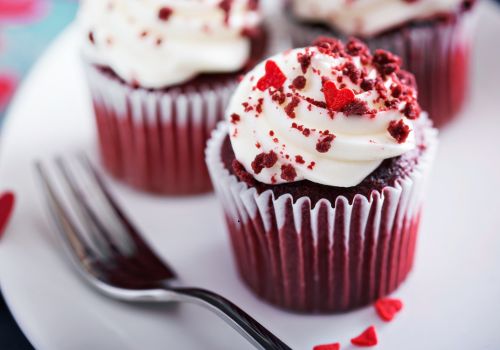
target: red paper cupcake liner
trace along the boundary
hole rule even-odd
[[[423,109],[427,111],[436,126],[441,127],[456,117],[464,106],[468,96],[469,88],[469,71],[472,48],[472,35],[474,31],[474,11],[473,10],[453,15],[446,21],[438,20],[423,24],[404,26],[396,30],[371,38],[362,38],[371,49],[386,49],[400,56],[403,61],[403,67],[415,75],[419,90],[419,101]],[[295,46],[308,46],[319,36],[333,36],[347,39],[344,35],[326,28],[299,23],[291,18],[290,23],[290,32]]]
[[[87,63],[86,68],[96,118],[100,152],[104,167],[115,177],[138,189],[159,194],[184,195],[206,192],[212,189],[204,158],[204,149],[211,132],[224,114],[224,110],[237,83],[236,81],[212,82],[208,85],[195,88],[178,88],[165,91],[153,91],[140,88],[132,88],[93,65]]]
[[[374,191],[370,199],[358,194],[350,204],[346,197],[339,197],[333,207],[327,199],[320,200],[313,208],[309,198],[302,197],[294,202],[290,194],[275,198],[271,190],[261,193],[241,182],[225,168],[221,158],[221,147],[227,132],[227,126],[222,122],[209,141],[206,153],[207,162],[216,192],[222,203],[236,261],[242,279],[259,297],[282,308],[302,312],[341,312],[369,304],[393,291],[405,280],[413,265],[425,185],[437,144],[435,131],[431,128],[427,136],[428,146],[417,166],[407,178],[398,180],[394,187],[386,187],[380,192]]]

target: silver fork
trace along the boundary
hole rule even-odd
[[[61,192],[57,191],[55,184],[51,182],[47,168],[40,163],[36,163],[36,171],[41,181],[52,219],[56,225],[66,251],[83,278],[99,291],[112,298],[130,302],[186,302],[198,304],[214,312],[242,335],[258,349],[291,349],[262,325],[233,303],[225,298],[207,290],[196,288],[180,287],[174,271],[158,257],[143,239],[132,223],[128,220],[111,195],[97,171],[86,157],[78,157],[80,169],[78,178],[68,162],[57,158],[56,167],[64,186]],[[118,232],[122,235],[122,239],[115,239]],[[62,198],[69,198],[69,205],[65,202]],[[82,180],[86,180],[86,188],[82,184]],[[63,193],[66,197],[61,197],[58,193]],[[126,247],[121,243],[127,242]]]

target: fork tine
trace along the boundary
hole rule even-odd
[[[167,274],[169,278],[177,277],[175,273],[165,262],[164,263],[142,238],[139,232],[127,217],[118,205],[110,193],[101,177],[86,155],[82,154],[79,157],[81,163],[95,184],[97,189],[103,197],[104,201],[109,208],[117,217],[121,221],[125,228],[125,233],[135,244],[141,258],[154,266],[156,271],[161,274]]]
[[[75,261],[77,266],[84,266],[88,273],[90,269],[90,266],[98,262],[98,257],[90,246],[85,241],[79,229],[65,209],[63,204],[50,182],[45,167],[38,161],[35,166],[38,176],[41,181],[45,195],[47,201],[52,215],[58,226],[59,237],[63,240],[66,249],[70,255]]]
[[[121,255],[120,251],[113,240],[109,231],[100,218],[95,212],[88,201],[87,196],[84,195],[73,174],[70,170],[65,161],[61,158],[57,158],[56,161],[57,166],[73,198],[73,204],[77,209],[80,216],[87,226],[91,226],[89,232],[93,237],[96,243],[100,244],[100,248],[104,249],[108,255],[113,255],[117,256]]]

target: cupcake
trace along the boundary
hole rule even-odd
[[[115,177],[139,189],[154,193],[176,195],[194,194],[212,190],[204,159],[204,149],[209,135],[221,117],[239,76],[261,60],[267,43],[257,0],[165,0],[145,1],[113,0],[105,1],[87,0],[82,3],[79,16],[85,35],[83,57],[95,112],[101,157],[105,168]]]
[[[467,97],[469,84],[468,75],[471,45],[474,0],[357,0],[353,1],[337,0],[291,0],[289,5],[290,31],[296,46],[309,45],[318,35],[326,35],[344,38],[354,36],[365,40],[372,50],[380,48],[388,50],[400,56],[403,60],[406,68],[415,75],[419,89],[419,100],[424,110],[428,111],[436,126],[442,126],[455,117],[461,110]]]
[[[340,312],[366,305],[395,290],[405,279],[412,268],[427,176],[437,144],[437,134],[418,104],[415,86],[411,74],[400,69],[400,58],[386,51],[378,50],[372,54],[362,42],[353,39],[345,45],[335,39],[322,38],[312,47],[290,50],[263,62],[245,76],[233,96],[226,113],[227,121],[219,124],[207,146],[206,159],[216,192],[222,203],[235,257],[242,279],[260,297],[283,308],[303,312]]]

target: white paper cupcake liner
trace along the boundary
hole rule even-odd
[[[412,268],[424,194],[429,171],[437,146],[436,129],[429,128],[426,137],[428,146],[411,175],[398,181],[394,186],[384,188],[381,192],[374,191],[369,199],[362,195],[356,195],[351,204],[346,197],[338,197],[333,207],[327,199],[321,200],[312,208],[310,198],[302,197],[294,202],[292,195],[283,195],[276,199],[271,189],[259,194],[256,189],[240,181],[226,169],[221,158],[221,148],[227,133],[227,125],[222,122],[213,133],[206,152],[206,159],[214,187],[223,207],[236,261],[242,278],[258,296],[280,307],[301,312],[340,312],[366,305],[396,289],[405,279]]]

